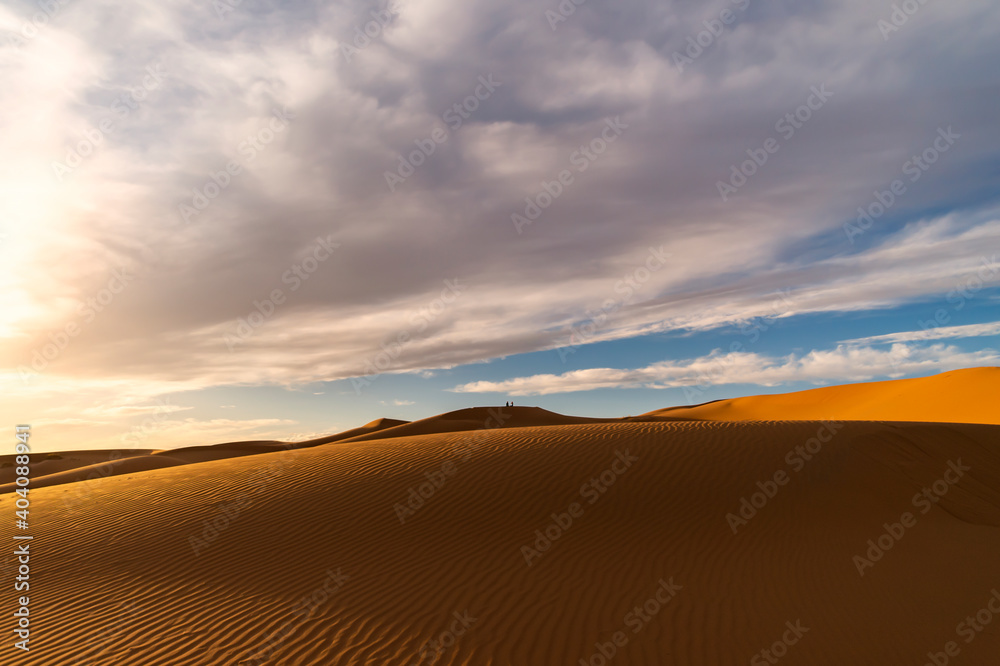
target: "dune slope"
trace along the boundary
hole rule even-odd
[[[165,450],[116,450],[68,452],[47,455],[54,459],[46,459],[43,453],[39,462],[32,461],[32,487],[39,488],[119,475],[163,467],[204,462],[285,450],[308,448],[373,433],[407,423],[406,421],[382,418],[341,433],[307,441],[286,443],[272,440],[261,440],[194,446]],[[13,492],[17,487],[14,483],[13,455],[0,458],[0,494]]]
[[[787,422],[769,423],[653,422],[524,427],[405,437],[237,457],[32,491],[32,652],[12,657],[15,664],[356,665],[418,665],[547,666],[603,663],[598,651],[616,652],[606,664],[711,666],[769,662],[757,654],[781,641],[781,664],[922,664],[950,640],[959,644],[961,665],[993,664],[1000,651],[1000,616],[965,644],[955,626],[987,605],[1000,579],[1000,427],[979,425]],[[914,521],[869,567],[855,561],[907,512]],[[913,498],[923,487],[943,489],[924,514]],[[744,497],[760,505],[743,525],[736,520]],[[0,497],[0,513],[13,514],[13,496]],[[3,595],[0,610],[9,619],[14,598]],[[762,485],[773,497],[753,497]]]
[[[834,386],[784,394],[755,396],[716,401],[700,405],[656,410],[644,416],[723,421],[793,419],[811,420],[820,419],[945,422],[1000,424],[1000,407],[995,396],[1000,395],[1000,368],[985,367],[952,371],[928,377]]]

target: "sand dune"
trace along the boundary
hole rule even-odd
[[[33,489],[80,482],[120,475],[127,475],[150,470],[189,464],[189,460],[167,456],[141,455],[118,459],[110,459],[89,465],[31,479],[31,485]],[[17,487],[11,482],[0,486],[0,493],[13,493]]]
[[[96,478],[178,464],[183,461],[166,462],[154,460],[138,463],[134,461],[149,458],[153,450],[94,450],[61,452],[53,454],[42,454],[31,457],[32,487],[45,487]],[[14,484],[14,455],[3,457],[3,466],[0,470],[0,494],[13,492],[17,488]]]
[[[973,423],[1000,424],[1000,411],[993,396],[1000,392],[1000,368],[975,368],[915,379],[845,385],[784,394],[756,396],[711,402],[700,405],[668,408],[626,418],[594,418],[567,416],[536,407],[483,407],[462,409],[412,422],[383,418],[337,434],[300,442],[246,441],[154,451],[149,450],[68,452],[52,455],[60,458],[33,463],[34,487],[42,487],[71,483],[89,478],[112,476],[183,463],[196,463],[291,449],[300,449],[340,442],[369,441],[399,437],[486,429],[602,423],[690,420],[732,421],[767,420],[813,420],[822,419]],[[13,492],[13,456],[2,456],[0,462],[0,494]],[[146,456],[169,456],[173,461],[135,460],[125,464],[118,458],[139,458]]]
[[[114,476],[181,464],[197,463],[292,449],[308,448],[379,431],[408,422],[382,418],[360,427],[322,438],[300,442],[288,443],[270,440],[262,441],[247,441],[188,447],[166,450],[87,451],[50,454],[54,459],[45,459],[44,453],[41,461],[32,463],[32,486],[37,488],[76,482],[90,479]],[[4,456],[0,461],[6,465],[0,472],[0,494],[13,492],[16,488],[14,484],[13,465],[14,456]]]
[[[59,461],[44,461],[34,466],[32,486],[38,488],[118,475],[182,464],[198,463],[286,450],[302,449],[338,442],[368,441],[421,434],[444,433],[488,428],[614,422],[622,420],[566,416],[535,407],[485,407],[459,410],[413,422],[384,418],[377,419],[365,425],[325,437],[300,442],[246,441],[160,450],[101,451],[55,454],[60,456]],[[0,494],[13,492],[16,488],[13,477],[13,456],[8,456],[11,463],[0,473]]]
[[[379,418],[362,426],[329,436],[303,442],[297,444],[295,448],[303,448],[345,440],[352,438],[379,432],[385,432],[395,427],[410,423],[403,420],[384,418]]]
[[[983,425],[787,422],[720,423],[706,422],[620,422],[493,428],[346,442],[186,465],[33,490],[32,613],[33,641],[30,656],[12,655],[14,664],[359,665],[569,666],[578,664],[689,665],[767,664],[762,649],[782,664],[923,664],[951,640],[960,651],[952,664],[993,665],[1000,650],[1000,616],[980,631],[959,624],[988,606],[1000,583],[1000,427]],[[0,497],[0,513],[13,513],[13,496]],[[13,595],[4,595],[0,612],[11,618]]]
[[[44,476],[108,461],[111,452],[107,450],[80,450],[78,451],[67,451],[55,453],[37,454],[32,457],[32,473],[36,476]],[[0,478],[5,481],[12,480],[16,454],[0,456]],[[115,458],[124,458],[150,454],[153,450],[147,449],[131,449],[115,451]]]
[[[647,416],[726,421],[789,419],[829,419],[1000,424],[1000,407],[996,401],[1000,390],[1000,368],[985,367],[952,371],[929,377],[826,387],[799,392],[721,400],[695,406],[669,408],[650,412]]]
[[[536,407],[514,407],[481,407],[458,410],[385,429],[376,432],[363,434],[342,441],[366,441],[396,437],[487,429],[492,428],[512,428],[534,426],[550,426],[593,423],[604,423],[622,420],[567,416]]]

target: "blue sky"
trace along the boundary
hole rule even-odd
[[[33,424],[40,450],[175,446],[256,438],[302,438],[347,429],[381,416],[414,419],[470,405],[517,402],[574,414],[616,416],[725,397],[929,374],[998,362],[1000,327],[1000,137],[995,102],[1000,92],[1000,21],[985,0],[927,3],[894,24],[892,2],[588,2],[560,15],[558,2],[415,0],[408,2],[219,2],[6,4],[0,11],[1,117],[2,241],[0,369],[6,421]]]

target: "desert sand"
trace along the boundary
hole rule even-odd
[[[377,422],[340,436],[294,444],[263,442],[135,454],[126,472],[32,490],[32,651],[3,663],[69,665],[431,664],[493,666],[807,664],[908,664],[943,663],[993,665],[1000,654],[1000,430],[997,421],[998,369],[986,368],[916,380],[826,388],[797,394],[742,399],[618,420],[576,419],[529,407],[468,409],[414,422]],[[14,495],[4,494],[0,510],[12,515]],[[2,613],[10,619],[14,600],[4,595]],[[156,457],[163,467],[139,469]]]
[[[798,420],[821,419],[937,422],[1000,424],[1000,407],[997,402],[997,389],[1000,385],[1000,368],[986,367],[952,371],[929,377],[826,387],[793,393],[756,396],[717,401],[690,407],[677,407],[654,411],[649,414],[676,418],[733,421],[771,419]]]

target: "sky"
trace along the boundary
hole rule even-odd
[[[621,0],[324,2],[43,0],[0,4],[0,313],[0,413],[8,424],[31,424],[34,450],[161,448],[249,439],[302,439],[348,429],[382,416],[413,420],[459,408],[513,402],[577,415],[626,416],[675,405],[841,383],[925,376],[958,368],[1000,365],[1000,19],[989,1],[727,0],[706,3]]]

